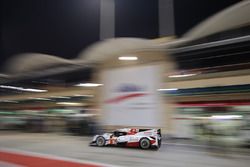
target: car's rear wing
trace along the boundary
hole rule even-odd
[[[157,129],[157,134],[161,137],[162,136],[161,133],[161,129]]]

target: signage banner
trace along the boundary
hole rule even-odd
[[[160,82],[160,66],[152,65],[148,66],[127,67],[107,70],[102,73],[102,81],[103,85],[102,100],[103,121],[104,125],[110,125],[133,126],[144,126],[157,127],[161,126],[161,119],[162,115],[161,110],[161,104],[160,95],[158,91],[157,93],[157,88],[159,88]]]

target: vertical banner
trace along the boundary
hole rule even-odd
[[[103,85],[102,101],[103,121],[104,125],[111,125],[134,126],[144,126],[157,127],[161,126],[161,116],[162,118],[161,105],[160,95],[157,91],[157,88],[159,88],[161,71],[160,70],[160,66],[152,65],[148,66],[127,67],[107,70],[102,73],[102,79],[104,86]]]

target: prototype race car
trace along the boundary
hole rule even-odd
[[[159,149],[161,145],[161,130],[159,129],[144,129],[128,128],[124,128],[122,129],[118,129],[116,130],[112,133],[105,133],[102,135],[95,135],[90,145],[95,145],[101,147],[110,145],[119,146],[135,147],[139,147],[142,149],[147,149],[154,148]]]

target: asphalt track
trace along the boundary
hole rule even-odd
[[[34,166],[38,167],[43,166],[66,166],[70,167],[99,166],[122,166],[139,167],[141,166],[146,167],[157,166],[162,167],[209,167],[249,167],[250,161],[250,154],[240,154],[233,151],[229,148],[225,149],[225,148],[213,150],[209,150],[203,147],[174,143],[164,143],[158,151],[148,150],[142,150],[134,148],[128,148],[106,147],[101,148],[97,147],[91,147],[88,145],[90,138],[88,137],[72,136],[60,134],[50,134],[46,133],[42,134],[30,133],[0,133],[0,166],[7,167]],[[27,160],[29,164],[22,162],[23,158]],[[18,158],[20,160],[16,162]]]

